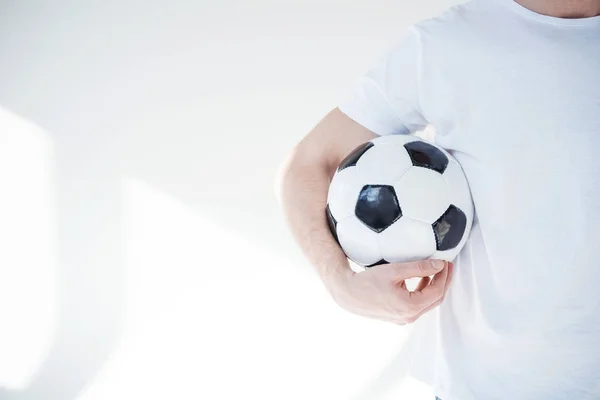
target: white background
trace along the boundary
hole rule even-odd
[[[172,1],[0,1],[0,388],[0,399],[124,399],[147,398],[190,399],[349,399],[432,398],[427,389],[414,383],[402,385],[394,378],[407,329],[349,315],[334,305],[294,245],[283,224],[273,195],[272,180],[286,152],[347,94],[354,82],[412,22],[437,14],[455,2],[447,0],[421,2],[305,0],[289,1]]]

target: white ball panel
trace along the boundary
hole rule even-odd
[[[402,146],[407,143],[419,140],[422,140],[417,136],[413,135],[401,134],[393,134],[391,135],[380,136],[371,140],[372,143],[376,145],[398,145]]]
[[[431,224],[437,220],[447,209],[450,204],[450,195],[448,185],[442,175],[435,171],[421,167],[412,167],[394,186],[403,215],[419,221]]]
[[[436,245],[434,233],[431,225],[420,221],[405,217],[401,218],[381,233],[379,235],[379,243],[382,255],[384,259],[390,262],[406,262],[427,259],[436,251]]]
[[[364,266],[374,264],[382,259],[378,241],[378,234],[370,229],[355,217],[351,216],[337,223],[337,233],[339,242],[346,255],[353,261],[359,265]]]
[[[330,185],[328,195],[328,203],[333,217],[338,221],[353,215],[360,192],[363,186],[359,181],[356,167],[349,167],[335,174]]]
[[[451,159],[443,175],[450,189],[450,202],[464,212],[467,217],[467,225],[470,226],[473,218],[473,205],[472,198],[467,179],[459,163]]]
[[[359,180],[365,184],[373,185],[377,184],[392,185],[402,177],[412,166],[412,162],[408,153],[402,144],[390,144],[385,145],[377,144],[362,156],[357,163],[357,168],[359,176]]]

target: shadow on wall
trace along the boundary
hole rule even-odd
[[[327,12],[319,5],[287,11],[287,5],[259,15],[243,4],[206,13],[207,2],[187,2],[185,7],[159,8],[160,2],[108,1],[94,3],[74,2],[64,9],[43,1],[30,8],[18,5],[7,6],[0,15],[0,104],[21,117],[38,125],[47,139],[52,154],[58,254],[57,263],[56,331],[52,344],[31,382],[22,390],[0,392],[0,400],[74,400],[100,370],[118,340],[123,324],[125,277],[125,258],[122,177],[136,177],[198,210],[287,256],[299,254],[285,232],[272,193],[272,178],[282,155],[296,139],[287,129],[305,131],[310,127],[298,119],[298,108],[313,106],[321,114],[320,106],[309,105],[299,93],[315,93],[310,87],[321,75],[333,75],[345,61],[331,51],[331,46],[354,46],[342,32],[355,35],[358,40],[374,28],[348,22],[348,26],[329,26],[338,15],[336,3]],[[359,13],[367,12],[376,21],[387,14],[392,27],[394,16],[364,1]],[[308,25],[285,17],[318,18],[317,8],[322,14],[309,31],[294,31]],[[310,32],[315,53],[302,54],[308,42],[295,40]],[[311,75],[299,76],[315,66],[305,60],[318,56],[323,62]],[[286,33],[286,41],[272,36],[273,29]],[[257,29],[252,44],[242,38]]]
[[[247,106],[257,99],[276,102],[277,95],[262,91],[257,95],[248,76],[239,77],[239,65],[230,56],[218,62],[214,57],[220,43],[202,31],[206,18],[200,3],[167,10],[154,2],[107,1],[90,4],[72,3],[62,9],[40,1],[34,6],[7,5],[0,14],[0,105],[40,127],[52,153],[58,252],[56,266],[56,328],[50,348],[29,384],[21,390],[0,390],[0,400],[24,399],[73,400],[88,385],[108,358],[122,331],[125,281],[125,256],[122,183],[123,177],[137,177],[232,227],[272,246],[274,251],[295,251],[284,235],[272,194],[271,181],[274,168],[282,156],[279,151],[271,152],[259,143],[245,127],[253,123],[260,130],[268,118]],[[217,71],[230,78],[230,87],[219,87],[211,77]],[[8,144],[19,132],[3,132]],[[284,115],[270,119],[268,123],[283,123]],[[270,142],[280,147],[284,142],[279,135]]]
[[[41,163],[34,168],[41,179],[35,184],[51,186],[48,198],[41,199],[39,206],[49,208],[49,218],[55,221],[55,232],[47,232],[56,243],[55,282],[49,281],[44,285],[55,284],[55,290],[32,290],[26,287],[34,284],[43,287],[34,276],[28,276],[20,281],[31,297],[30,302],[55,301],[53,336],[36,371],[21,389],[0,389],[0,400],[74,400],[89,386],[111,355],[123,331],[126,293],[127,260],[125,215],[126,201],[123,182],[133,175],[138,179],[152,182],[163,190],[169,189],[187,204],[199,207],[204,195],[209,195],[211,201],[219,201],[219,194],[226,197],[221,204],[228,213],[219,220],[247,221],[251,213],[237,200],[238,208],[229,203],[233,197],[226,196],[227,188],[219,188],[205,182],[184,166],[194,166],[196,155],[205,152],[202,142],[186,141],[190,134],[170,135],[171,143],[160,150],[160,141],[153,143],[132,136],[118,140],[109,136],[98,139],[103,128],[89,136],[74,132],[57,134],[35,127],[29,122],[6,110],[0,110],[0,142],[5,152],[15,153],[15,165],[5,165],[4,177],[11,175],[16,177],[10,186],[2,179],[7,194],[0,201],[3,210],[15,206],[15,212],[26,214],[32,211],[26,205],[29,193],[19,187],[30,183],[18,181],[28,177],[20,170],[41,154],[48,165]],[[35,153],[23,139],[27,135],[38,138]],[[21,236],[14,242],[28,242],[37,248],[26,249],[32,252],[37,251],[38,242]],[[38,221],[27,221],[31,230],[39,230]],[[26,337],[19,338],[15,331],[13,336],[20,344],[28,341]],[[12,267],[17,268],[31,260],[19,260]],[[47,298],[48,293],[56,293],[56,299]],[[23,306],[18,304],[15,312],[22,312]],[[272,228],[266,236],[276,234]],[[158,153],[146,158],[152,150]],[[227,260],[224,253],[223,263],[226,267]],[[218,207],[213,217],[219,217]],[[6,332],[16,327],[7,326]],[[22,329],[28,326],[16,323]],[[171,150],[173,155],[164,157]]]
[[[121,331],[124,302],[124,253],[122,211],[122,200],[119,186],[120,178],[112,168],[92,168],[81,161],[95,157],[93,150],[71,145],[68,140],[47,134],[8,112],[0,110],[1,141],[4,151],[16,152],[16,163],[8,173],[27,178],[29,166],[19,160],[31,161],[30,150],[22,145],[28,135],[36,144],[37,156],[44,156],[49,165],[39,164],[35,174],[44,175],[46,182],[19,181],[7,189],[7,181],[3,179],[5,192],[0,204],[13,206],[13,212],[26,215],[35,211],[27,208],[28,199],[17,197],[30,194],[24,189],[31,185],[48,186],[48,198],[39,199],[46,204],[37,204],[49,210],[47,217],[56,223],[56,231],[38,232],[46,226],[43,220],[32,221],[27,227],[32,237],[18,237],[13,243],[27,242],[35,248],[26,249],[32,253],[40,251],[38,239],[56,243],[56,250],[48,252],[35,268],[42,270],[51,265],[55,266],[55,276],[45,282],[38,282],[38,276],[29,276],[19,283],[31,298],[23,299],[32,303],[41,302],[55,303],[55,309],[54,334],[47,353],[25,389],[12,391],[0,391],[0,400],[21,399],[75,399],[105,362]],[[21,263],[30,261],[16,255],[12,268],[30,268]],[[21,332],[21,340],[26,343],[31,339],[31,332]],[[10,303],[19,312],[24,312],[24,306],[14,301]],[[56,263],[48,260],[53,254],[57,256]],[[43,287],[56,284],[56,290]],[[32,284],[41,290],[30,291]],[[19,228],[16,221],[10,229]],[[46,298],[55,292],[57,297]],[[24,315],[19,319],[28,319],[29,315]],[[45,234],[53,238],[42,238]]]
[[[56,293],[56,327],[49,351],[26,387],[15,391],[0,390],[0,400],[75,399],[92,381],[109,357],[122,332],[124,320],[126,276],[125,199],[122,182],[132,173],[125,167],[130,160],[140,156],[143,143],[129,148],[119,141],[112,141],[110,146],[91,146],[78,136],[53,135],[38,129],[37,135],[43,135],[50,164],[46,178],[52,182],[55,208],[57,232]],[[7,127],[1,135],[3,146],[26,156],[27,147],[14,145],[25,132],[18,125],[31,126],[9,112],[1,112],[0,126]],[[402,361],[408,359],[400,353],[381,376],[356,398],[374,398],[374,393],[384,393],[394,387],[398,374],[404,367]],[[189,178],[182,169],[180,175],[171,171],[160,173],[170,167],[150,159],[149,164],[157,169],[151,174],[136,179],[165,178],[164,183],[172,183],[172,179],[193,194],[207,190],[203,183]],[[202,147],[192,150],[180,148],[178,154],[191,156]],[[233,215],[246,213],[246,209],[239,207],[230,210]],[[2,124],[8,119],[18,123]],[[35,220],[30,228],[36,229]]]

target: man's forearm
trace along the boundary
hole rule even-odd
[[[292,157],[282,170],[279,181],[279,191],[280,201],[286,220],[295,239],[307,259],[316,269],[319,275],[330,291],[333,285],[352,273],[347,258],[336,242],[329,230],[325,215],[327,196],[331,175],[326,168],[306,163]]]

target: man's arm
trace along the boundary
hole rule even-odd
[[[352,272],[347,258],[329,231],[325,216],[328,189],[332,177],[337,167],[344,157],[357,146],[376,137],[374,133],[349,118],[338,109],[333,109],[296,145],[280,173],[278,180],[278,194],[283,211],[293,236],[310,263],[314,266],[327,289],[338,304],[349,311],[368,317],[395,322],[401,324],[412,322],[425,312],[441,303],[446,292],[451,274],[452,266],[440,260],[382,265],[359,274]],[[414,292],[409,292],[404,284],[405,279],[423,277]],[[428,278],[435,275],[432,281]]]
[[[296,145],[279,174],[278,181],[278,193],[282,207],[292,234],[311,264],[316,268],[319,275],[330,290],[334,289],[333,284],[351,273],[347,258],[330,232],[325,217],[325,210],[329,185],[336,169],[344,157],[357,146],[378,136],[352,120],[336,108],[330,112]]]

